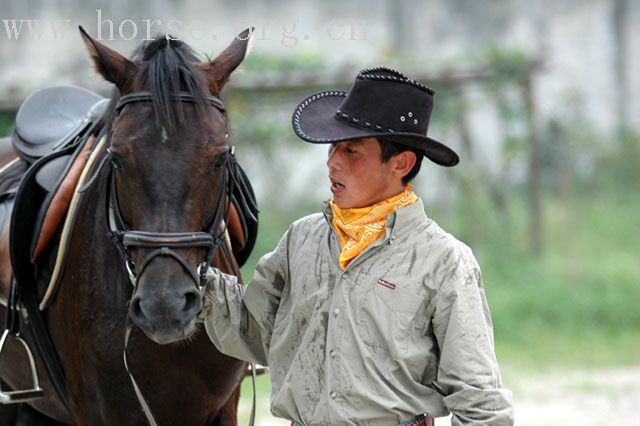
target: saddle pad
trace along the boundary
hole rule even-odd
[[[53,236],[58,229],[68,209],[74,191],[94,145],[96,138],[93,134],[87,141],[81,151],[74,160],[66,175],[51,198],[48,204],[44,204],[43,208],[44,217],[31,254],[31,260],[34,264],[37,258],[50,241]]]
[[[93,167],[104,151],[104,148],[107,143],[107,137],[99,135],[95,149],[91,152],[88,160],[84,168],[81,172],[80,176],[76,185],[72,192],[72,196],[68,211],[65,217],[60,238],[60,242],[57,248],[56,259],[49,283],[43,298],[40,302],[39,309],[44,310],[52,303],[57,287],[59,284],[64,271],[64,261],[66,257],[72,231],[78,212],[78,205],[83,194],[76,190],[83,186],[89,178]]]

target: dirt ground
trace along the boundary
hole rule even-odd
[[[640,365],[635,367],[589,371],[578,371],[565,374],[561,373],[524,377],[516,379],[513,386],[515,406],[516,425],[523,426],[557,426],[601,426],[605,425],[628,426],[640,426]]]
[[[526,375],[506,378],[507,386],[512,388],[514,396],[516,426],[640,426],[640,366],[603,370],[547,373],[538,375]],[[271,417],[268,410],[268,395],[260,395],[256,426],[281,426],[290,425],[285,421]],[[440,418],[435,421],[435,426],[450,426],[450,418]],[[242,412],[248,406],[241,403]]]

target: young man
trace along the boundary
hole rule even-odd
[[[309,96],[294,110],[293,125],[295,133],[307,142],[330,144],[327,164],[332,199],[324,204],[322,212],[301,219],[292,224],[274,251],[260,259],[252,281],[246,286],[238,284],[236,278],[210,268],[203,313],[207,333],[221,352],[269,366],[272,384],[271,407],[273,414],[301,425],[433,425],[433,418],[453,413],[452,424],[512,425],[513,415],[510,391],[503,389],[494,350],[491,320],[481,280],[480,270],[470,249],[443,230],[425,215],[423,204],[407,184],[418,173],[423,156],[442,166],[455,166],[459,161],[455,151],[426,136],[435,92],[391,69],[377,68],[360,72],[350,92],[327,91]]]

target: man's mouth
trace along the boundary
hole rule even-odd
[[[336,193],[341,191],[345,188],[344,184],[341,183],[337,181],[332,178],[330,178],[331,184],[331,192],[335,194]]]

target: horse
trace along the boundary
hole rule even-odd
[[[247,363],[218,353],[198,320],[203,300],[202,286],[203,268],[211,263],[226,273],[241,275],[232,252],[229,221],[230,208],[228,186],[232,152],[229,137],[228,118],[219,93],[245,57],[251,30],[239,34],[217,58],[201,62],[187,43],[165,34],[141,43],[129,59],[94,39],[80,27],[80,34],[96,71],[116,87],[96,129],[90,154],[94,159],[77,202],[78,213],[70,233],[63,273],[52,301],[42,315],[63,371],[68,400],[64,401],[56,392],[50,379],[41,373],[40,383],[45,396],[28,404],[58,424],[101,425],[121,424],[141,425],[150,422],[141,405],[147,405],[153,419],[162,425],[236,425],[240,384],[247,371]],[[29,369],[22,347],[7,341],[0,373],[3,385],[16,389],[30,382]],[[6,300],[12,277],[5,237],[0,244],[0,285]],[[16,417],[10,406],[3,406],[0,415],[8,425]],[[37,277],[40,291],[48,285],[45,277]],[[41,358],[35,357],[39,372],[44,370]],[[132,376],[127,375],[123,361],[124,356]]]

